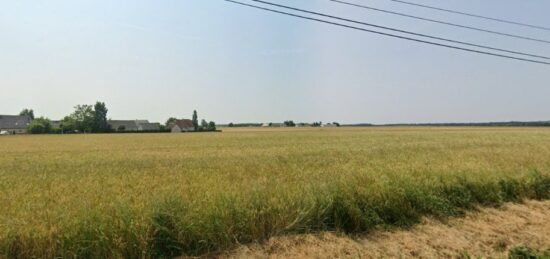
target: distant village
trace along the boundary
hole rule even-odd
[[[157,122],[151,122],[145,119],[123,120],[107,119],[107,109],[104,103],[98,102],[94,105],[77,105],[74,112],[60,120],[53,120],[43,117],[35,118],[33,109],[24,109],[17,115],[0,115],[0,135],[23,134],[66,134],[89,133],[128,133],[139,132],[143,133],[166,132],[178,133],[185,132],[208,132],[217,131],[215,122],[203,120],[199,122],[197,111],[193,111],[192,119],[187,119],[169,118],[165,124]]]
[[[35,118],[33,109],[24,109],[17,115],[0,115],[0,135],[25,134],[67,134],[90,133],[142,133],[169,132],[173,133],[192,132],[212,132],[219,131],[215,122],[211,121],[207,121],[203,119],[199,122],[197,111],[193,111],[191,119],[170,117],[164,124],[157,122],[151,122],[146,119],[123,120],[107,119],[107,114],[108,110],[105,103],[98,102],[94,105],[78,105],[74,107],[74,112],[60,120],[53,120],[43,117]],[[338,127],[341,125],[337,122],[329,123],[316,122],[312,123],[298,123],[291,120],[280,123],[245,123],[239,124],[229,123],[220,127]]]
[[[147,120],[108,120],[108,124],[111,129],[111,132],[172,132],[172,133],[196,131],[191,119],[178,119],[167,125],[163,125],[160,123],[154,122],[150,122]],[[31,127],[33,120],[31,117],[24,115],[0,115],[0,135],[36,133],[38,132],[33,132]],[[55,121],[50,121],[50,131],[42,131],[38,133],[57,133],[62,134],[75,133],[79,133],[79,130],[63,131],[62,121],[59,120]]]

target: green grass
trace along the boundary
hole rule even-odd
[[[513,248],[509,251],[509,255],[508,258],[511,259],[550,259],[550,249],[545,251],[538,251],[529,247],[525,246],[518,246]]]
[[[550,198],[550,128],[340,128],[339,129],[247,130],[205,134],[142,134],[39,136],[16,136],[0,137],[0,255],[10,258],[72,258],[141,258],[197,255],[229,248],[238,243],[260,241],[275,235],[330,230],[358,233],[386,226],[408,227],[425,215],[444,217],[458,215],[479,205],[494,206],[506,201]]]

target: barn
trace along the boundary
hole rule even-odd
[[[22,134],[27,133],[27,128],[31,122],[32,121],[30,117],[26,116],[12,115],[0,115],[0,132],[8,132],[11,134]]]

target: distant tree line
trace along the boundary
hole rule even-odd
[[[475,126],[488,127],[550,127],[550,121],[535,121],[529,122],[511,121],[509,122],[495,122],[473,123],[428,123],[406,124],[393,124],[375,125],[378,126],[428,126],[437,127],[442,126],[447,127],[451,127],[456,126],[454,127],[466,126],[464,127],[472,126],[477,127]],[[354,125],[348,125],[351,126],[356,126]],[[369,126],[374,126],[373,124]]]
[[[323,126],[323,122],[315,122],[311,123],[301,122],[297,123],[292,120],[287,120],[282,123],[283,126],[288,127],[319,127]],[[227,127],[260,127],[265,125],[262,123],[236,123],[230,122],[232,123],[227,124]],[[267,123],[267,126],[271,127],[275,126],[279,126],[282,124],[275,123],[269,122],[271,123]],[[337,122],[333,122],[332,124],[340,128],[341,124]]]
[[[227,125],[229,127],[258,127],[262,126],[262,123],[234,123],[232,122]]]

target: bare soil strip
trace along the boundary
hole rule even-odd
[[[506,258],[510,249],[516,246],[523,245],[540,250],[550,249],[550,201],[528,201],[522,204],[513,204],[509,203],[499,208],[483,208],[476,212],[468,213],[465,217],[451,219],[446,222],[430,219],[424,219],[422,223],[408,230],[378,231],[355,238],[328,232],[317,234],[276,237],[262,244],[241,246],[235,250],[219,256],[221,258],[455,258],[466,257],[475,258],[479,257],[488,258]]]

